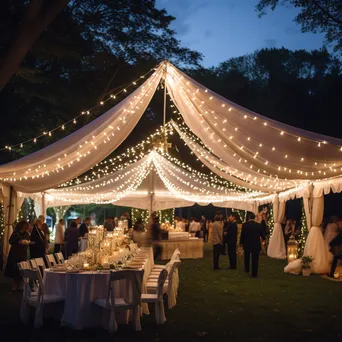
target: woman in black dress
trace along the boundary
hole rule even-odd
[[[30,237],[29,232],[30,228],[29,223],[23,220],[19,222],[16,226],[14,231],[9,239],[9,243],[11,246],[8,256],[4,276],[13,278],[12,291],[20,291],[22,288],[22,278],[21,278],[17,263],[27,260],[27,248],[30,242]]]
[[[30,257],[33,258],[43,258],[43,260],[46,253],[46,238],[43,230],[43,222],[41,219],[37,219],[33,227],[31,234],[31,241],[35,243],[34,244],[30,246]]]

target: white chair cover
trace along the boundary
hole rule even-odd
[[[166,270],[162,270],[162,271],[159,276],[158,280],[157,297],[158,298],[156,302],[155,303],[155,315],[156,323],[159,324],[163,324],[166,320],[164,307],[163,298],[163,290],[164,286],[167,276],[168,275]]]
[[[58,264],[60,264],[64,263],[64,257],[62,253],[60,252],[56,253],[55,252],[55,256]]]
[[[48,268],[50,268],[55,265],[56,265],[56,261],[53,255],[54,254],[47,254],[49,255],[45,255],[46,263],[47,261]]]
[[[171,309],[175,306],[177,301],[176,300],[178,292],[178,286],[176,282],[174,277],[175,273],[175,271],[180,265],[181,261],[179,260],[175,261],[174,260],[170,273],[169,272],[168,282],[167,294],[168,296],[168,308]]]

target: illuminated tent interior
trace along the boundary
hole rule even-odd
[[[82,203],[113,203],[152,210],[185,206],[197,203],[204,205],[213,203],[217,206],[238,208],[256,212],[259,204],[273,203],[275,225],[268,250],[268,256],[276,258],[285,258],[286,254],[281,225],[285,211],[285,203],[288,199],[303,197],[307,224],[310,229],[304,253],[314,256],[313,272],[324,273],[328,266],[327,252],[320,226],[322,222],[324,206],[323,196],[331,191],[342,192],[342,140],[310,132],[274,121],[246,109],[224,98],[196,82],[166,61],[159,65],[145,82],[118,104],[90,123],[64,138],[30,155],[0,166],[0,178],[6,225],[4,239],[6,256],[8,249],[8,239],[18,211],[25,196],[29,196],[39,203],[43,211],[48,206]],[[214,173],[237,186],[234,190],[203,181],[190,171],[186,171],[173,163],[155,149],[129,166],[96,180],[68,187],[58,187],[81,175],[103,160],[127,138],[147,108],[160,82],[164,82],[173,106],[182,117],[186,125],[171,124],[198,159]],[[86,116],[89,110],[81,113]]]

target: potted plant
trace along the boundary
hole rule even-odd
[[[300,259],[302,259],[302,275],[305,276],[309,276],[311,273],[311,264],[314,258],[311,256],[304,256]]]

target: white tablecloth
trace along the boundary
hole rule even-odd
[[[203,239],[199,238],[190,238],[186,239],[180,239],[160,240],[160,244],[162,248],[162,252],[161,259],[164,260],[168,260],[172,257],[174,250],[178,248],[181,252],[180,259],[192,259],[203,258]]]
[[[107,298],[108,291],[109,273],[88,272],[76,273],[53,272],[48,269],[45,271],[44,278],[45,294],[57,294],[65,297],[65,302],[63,315],[61,320],[61,324],[78,330],[88,328],[103,326],[103,309],[94,304],[95,300],[101,298]],[[148,257],[144,266],[143,293],[145,290],[145,285],[148,277],[153,267],[153,256],[152,247],[148,251]],[[123,297],[127,290],[125,287],[125,281],[115,282],[116,287],[115,291],[118,296]],[[118,322],[127,323],[127,316],[123,317],[118,317]],[[143,313],[148,314],[148,309],[146,305],[143,308]]]
[[[187,232],[173,232],[169,231],[168,234],[168,238],[169,240],[176,239],[189,239],[189,233]]]

